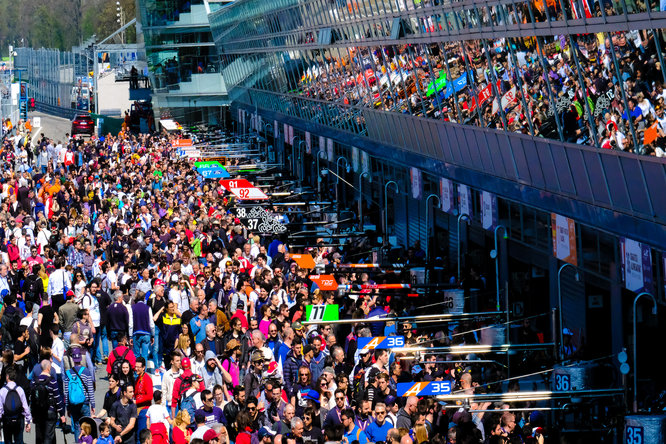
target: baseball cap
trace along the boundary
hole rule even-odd
[[[258,437],[261,439],[267,436],[272,436],[270,437],[276,436],[277,432],[274,431],[266,427],[261,427],[258,432]]]
[[[70,355],[74,363],[81,363],[83,359],[83,358],[80,347],[71,347],[70,350]]]
[[[261,351],[257,350],[253,353],[251,358],[252,362],[263,361],[264,359],[264,357]]]
[[[187,357],[183,357],[181,363],[182,361],[182,365],[183,369],[190,369],[191,367],[191,362],[189,358]]]
[[[292,323],[291,327],[293,330],[297,330],[299,331],[303,329],[304,328],[302,323],[300,321],[296,321]]]
[[[422,372],[423,370],[421,366],[420,365],[417,365],[413,366],[411,371],[413,375],[414,374],[417,374]]]
[[[209,429],[204,433],[203,440],[204,442],[208,442],[217,438],[218,438],[219,435],[213,429]]]
[[[312,389],[308,391],[304,398],[307,400],[310,400],[316,402],[318,405],[320,402],[320,397],[319,393],[315,390]]]
[[[388,395],[385,399],[384,401],[387,406],[389,406],[395,404],[397,401],[397,397],[392,395]]]

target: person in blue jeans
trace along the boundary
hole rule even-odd
[[[133,351],[136,357],[141,357],[148,361],[152,343],[154,343],[154,338],[155,326],[153,318],[153,314],[151,308],[146,304],[144,294],[138,291],[135,297],[135,303],[132,307],[132,312],[133,324],[130,333],[133,339]]]
[[[71,348],[71,356],[74,366],[65,372],[63,377],[64,383],[64,397],[66,410],[71,418],[72,422],[72,429],[77,443],[79,442],[80,428],[79,422],[81,418],[89,416],[95,411],[95,395],[93,382],[94,378],[86,367],[82,365],[83,359],[83,354],[80,348]]]

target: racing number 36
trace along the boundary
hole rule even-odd
[[[555,377],[555,390],[558,391],[569,391],[570,389],[570,376],[566,374],[556,374]]]
[[[644,444],[643,435],[643,428],[638,426],[627,426],[626,433],[626,444]]]
[[[385,340],[388,348],[399,347],[403,347],[404,345],[404,337],[400,336],[387,336]]]

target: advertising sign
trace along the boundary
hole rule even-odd
[[[574,220],[551,212],[551,220],[553,247],[553,253],[555,257],[576,266],[578,265],[577,260],[577,251],[575,229],[575,224]]]
[[[652,263],[651,250],[649,246],[633,240],[622,237],[620,239],[621,259],[622,275],[626,288],[631,291],[637,292],[653,292],[654,289],[652,271]]]
[[[421,171],[416,168],[412,167],[410,170],[410,175],[412,194],[413,199],[422,199],[423,190],[422,175]]]
[[[449,213],[453,211],[454,207],[454,186],[452,181],[444,178],[440,178],[440,202],[442,211]]]
[[[489,230],[494,230],[497,225],[497,199],[495,195],[489,192],[483,191],[481,194],[481,196],[482,225],[484,229]]]
[[[458,186],[458,190],[459,208],[460,214],[467,214],[471,220],[473,209],[472,205],[471,190],[467,185],[459,184]]]

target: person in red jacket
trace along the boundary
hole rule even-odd
[[[180,399],[183,393],[191,387],[182,386],[185,380],[190,381],[193,374],[191,367],[191,363],[190,358],[184,357],[181,362],[183,373],[175,380],[172,392],[171,407],[171,413],[172,417],[176,417],[176,410],[180,401]],[[198,389],[200,392],[205,389],[204,384],[200,384]]]
[[[136,433],[138,437],[143,429],[147,429],[147,409],[152,405],[153,391],[153,382],[151,376],[146,373],[146,362],[144,357],[136,358],[135,369],[137,375],[135,385],[135,397],[138,416]]]
[[[109,356],[106,369],[109,376],[113,370],[113,364],[118,358],[121,362],[126,359],[130,364],[131,368],[134,368],[136,364],[136,358],[132,350],[128,346],[128,341],[126,333],[120,333],[118,336],[118,345],[112,352]]]

